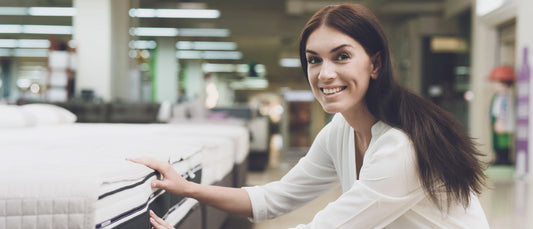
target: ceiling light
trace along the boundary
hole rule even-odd
[[[134,41],[130,41],[129,43],[129,47],[132,49],[155,49],[157,46],[157,42],[156,42],[152,40],[138,40]]]
[[[236,68],[238,73],[248,73],[249,71],[250,70],[248,65],[246,64],[238,64]]]
[[[203,54],[204,59],[241,59],[242,57],[242,53],[238,51],[204,51]]]
[[[181,50],[185,50],[189,49],[190,50],[233,50],[237,49],[237,44],[234,42],[217,42],[197,41],[180,41],[176,43],[176,48]]]
[[[72,7],[0,7],[0,15],[13,15],[22,16],[26,15],[35,16],[74,16],[76,13],[76,9]]]
[[[158,17],[163,18],[193,18],[214,19],[219,18],[220,14],[221,13],[217,10],[201,9],[159,9],[156,13]]]
[[[34,34],[66,34],[64,35],[72,34],[72,26],[67,26],[47,25],[22,25],[22,27],[23,33]]]
[[[154,9],[130,9],[129,12],[130,17],[141,17],[145,18],[156,17],[156,13]]]
[[[4,57],[7,56],[11,56],[12,50],[13,49],[0,49],[0,56]]]
[[[22,33],[22,27],[23,26],[19,25],[3,24],[5,25],[0,25],[0,33]]]
[[[280,58],[279,65],[282,67],[299,67],[301,66],[300,59],[298,58],[282,58],[281,60]]]
[[[310,101],[314,101],[314,96],[311,90],[290,90],[283,93],[283,95],[284,99],[289,102],[298,102],[305,101],[309,102]]]
[[[135,36],[161,36],[168,37],[177,36],[202,37],[227,37],[230,33],[228,29],[202,29],[192,28],[178,29],[174,28],[152,27],[134,27],[130,29],[130,35]]]
[[[25,7],[0,7],[0,15],[27,15],[28,9]]]
[[[263,76],[266,75],[266,66],[262,64],[256,64],[254,67],[255,70],[259,76]]]
[[[158,27],[160,28],[154,27],[138,27],[136,28],[131,28],[130,31],[130,35],[137,36],[159,36],[168,37],[177,36],[178,34],[178,29],[174,28],[164,28]]]
[[[215,19],[219,17],[221,13],[217,10],[203,9],[130,9],[128,14],[132,17],[149,18],[188,18],[209,19]]]
[[[242,53],[238,51],[185,51],[181,50],[176,52],[176,57],[179,59],[229,59],[234,60],[241,59],[242,57]]]
[[[21,48],[49,48],[50,46],[50,41],[45,39],[19,39],[18,42],[18,47]]]
[[[432,52],[454,52],[463,53],[468,51],[468,47],[467,43],[464,39],[456,37],[432,37],[430,43],[430,47]]]
[[[14,39],[0,39],[0,47],[9,48],[13,48],[18,47],[18,40]]]
[[[269,83],[267,79],[261,78],[247,78],[247,79],[239,81],[235,81],[230,83],[230,87],[236,90],[257,89],[263,89],[268,88]]]
[[[28,14],[32,16],[75,16],[76,12],[76,9],[71,7],[29,7],[28,10]]]
[[[220,64],[208,63],[204,63],[202,66],[202,70],[205,72],[235,72],[236,68],[237,67],[233,64]]]
[[[227,37],[231,34],[230,33],[228,29],[217,29],[197,28],[186,28],[182,29],[179,29],[179,34],[180,36],[201,37]]]
[[[0,47],[9,48],[49,48],[50,44],[49,40],[43,39],[0,39]]]
[[[0,56],[7,56],[26,57],[47,57],[48,55],[48,49],[0,49]]]
[[[14,52],[14,56],[21,57],[47,57],[48,55],[48,49],[15,49]]]
[[[176,57],[179,59],[203,59],[202,52],[200,51],[177,51],[176,53]]]

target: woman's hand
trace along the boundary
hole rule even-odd
[[[165,221],[159,217],[151,210],[150,211],[150,222],[155,229],[175,229]]]
[[[165,190],[173,194],[189,197],[186,194],[190,187],[191,183],[182,177],[172,168],[168,162],[160,161],[153,158],[147,157],[143,157],[139,158],[126,158],[126,160],[141,164],[158,171],[162,175],[163,179],[161,180],[153,180],[150,185],[154,188],[160,188]]]

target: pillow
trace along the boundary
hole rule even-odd
[[[35,124],[33,117],[27,112],[22,109],[18,106],[14,105],[0,105],[0,128],[16,128],[32,126]]]
[[[71,112],[64,108],[51,104],[28,104],[26,105],[22,105],[21,109],[27,112],[34,117],[35,121],[35,125],[50,125],[68,123],[73,123],[77,120],[77,116]]]

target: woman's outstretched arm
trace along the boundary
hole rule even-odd
[[[145,157],[140,158],[127,158],[126,160],[141,164],[158,171],[163,176],[163,180],[153,180],[150,185],[155,188],[161,188],[173,194],[186,197],[193,198],[202,203],[230,213],[246,217],[252,217],[252,208],[249,196],[246,190],[238,188],[204,185],[188,181],[182,177],[172,168],[168,162],[160,161],[153,158]]]

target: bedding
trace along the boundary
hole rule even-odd
[[[127,157],[149,156],[170,162],[174,169],[186,178],[199,183],[212,184],[219,182],[230,174],[236,161],[239,150],[244,150],[247,146],[236,145],[247,132],[216,129],[212,130],[205,126],[198,128],[193,125],[184,126],[171,124],[87,124],[73,123],[64,125],[44,125],[0,131],[1,160],[0,165],[0,229],[5,228],[129,228],[133,225],[143,225],[148,222],[148,209],[152,209],[174,225],[202,226],[198,201],[192,199],[171,195],[159,189],[153,190],[149,184],[151,180],[158,179],[158,175],[150,168],[123,160]]]
[[[35,124],[32,119],[31,114],[21,109],[19,106],[11,105],[0,104],[0,128],[8,129],[15,128],[19,128],[31,126]]]

